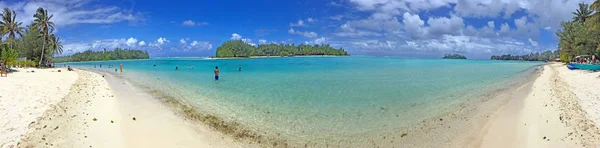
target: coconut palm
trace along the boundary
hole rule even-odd
[[[585,21],[592,15],[592,11],[589,9],[589,5],[584,3],[579,3],[579,10],[578,8],[575,12],[571,12],[576,16],[573,17],[573,21],[581,23],[587,22]]]
[[[36,14],[34,14],[34,25],[39,28],[40,32],[41,30],[40,37],[43,39],[42,50],[39,63],[37,64],[41,65],[42,64],[45,50],[46,42],[49,41],[50,37],[55,28],[54,23],[49,20],[54,16],[48,14],[48,11],[40,7],[39,9],[38,7]]]
[[[51,52],[54,54],[62,54],[63,50],[63,47],[61,42],[60,41],[60,37],[56,37],[53,33],[53,35],[51,35],[49,43],[49,49],[53,51]]]
[[[0,14],[0,18],[3,20],[0,20],[0,37],[3,37],[7,35],[9,40],[12,41],[16,38],[17,35],[22,36],[22,35],[24,31],[24,27],[21,27],[22,23],[23,22],[17,22],[16,19],[16,13],[14,10],[12,11],[8,8],[4,8],[2,14]],[[11,43],[11,47],[12,49],[12,45]]]

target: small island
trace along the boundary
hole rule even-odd
[[[232,40],[224,43],[216,49],[216,58],[243,58],[261,56],[301,56],[318,55],[341,56],[350,56],[343,48],[336,49],[332,47],[328,44],[321,45],[317,44],[313,45],[301,44],[297,46],[294,44],[273,44],[275,43],[267,44],[262,44],[257,46],[253,46],[246,43],[240,40]]]
[[[138,50],[124,49],[117,48],[112,51],[107,51],[105,48],[104,51],[94,51],[88,50],[83,52],[79,52],[74,54],[70,56],[59,57],[55,57],[53,60],[58,63],[67,62],[74,62],[97,61],[114,60],[137,59],[148,59],[149,55],[147,51]]]
[[[459,54],[447,54],[441,59],[467,59],[466,56]]]

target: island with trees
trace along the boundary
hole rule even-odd
[[[313,45],[301,44],[297,46],[294,44],[262,44],[257,46],[253,46],[246,43],[240,40],[231,40],[224,43],[216,49],[216,57],[221,58],[244,58],[258,56],[300,56],[319,55],[342,56],[349,56],[349,54],[341,48],[337,49],[333,48],[329,44],[321,45],[317,44]]]
[[[459,54],[445,54],[445,56],[441,59],[467,59],[466,56]]]
[[[539,52],[522,55],[513,55],[509,54],[501,55],[495,55],[491,56],[490,60],[510,60],[529,61],[548,61],[556,59],[560,57],[560,51],[556,50],[558,51],[547,51],[540,53]]]
[[[149,55],[147,51],[137,50],[123,49],[117,48],[112,51],[107,51],[105,48],[104,51],[94,51],[88,50],[83,52],[79,52],[74,54],[70,56],[59,57],[55,57],[54,60],[56,62],[76,62],[93,61],[114,60],[137,59],[148,59]]]

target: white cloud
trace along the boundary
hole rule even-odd
[[[141,41],[137,44],[140,46],[145,46],[146,44],[146,42],[145,41]]]
[[[252,46],[256,46],[256,42],[255,44],[251,39],[242,38],[241,40],[245,43],[251,45]]]
[[[256,43],[252,42],[252,40],[251,39],[243,38],[242,37],[240,34],[234,33],[233,32],[231,39],[232,40],[241,40],[247,44],[254,46],[256,46]]]
[[[430,26],[430,28],[428,32],[435,35],[447,34],[458,35],[465,26],[462,18],[461,18],[457,16],[453,15],[449,18],[443,17],[430,17],[427,22]]]
[[[315,19],[311,18],[307,18],[307,21],[310,23],[312,23],[316,21]]]
[[[190,43],[190,49],[201,50],[208,50],[212,49],[212,44],[210,42],[204,41],[195,41],[195,40]]]
[[[290,23],[290,27],[298,27],[307,26],[305,25],[303,20],[298,20],[297,23]]]
[[[318,36],[318,34],[314,32],[308,32],[296,31],[293,29],[291,27],[289,31],[288,29],[288,33],[293,34],[295,34],[303,36],[309,38],[313,38]]]
[[[231,38],[229,39],[234,40],[239,40],[243,37],[242,36],[236,33],[233,33]]]
[[[182,38],[181,40],[180,38],[180,43],[182,44],[186,44],[186,40]]]
[[[528,38],[528,40],[532,46],[537,47],[538,46],[538,42],[535,41],[530,38]]]
[[[191,20],[186,20],[182,22],[183,27],[184,26],[189,26],[191,27],[196,26],[204,26],[209,24],[206,22],[195,22]]]
[[[259,45],[263,44],[267,44],[267,40],[261,39],[258,40]]]
[[[161,38],[157,39],[157,43],[160,45],[170,42],[170,41],[165,38],[159,37]]]
[[[137,39],[136,39],[132,37],[128,39],[127,39],[125,43],[126,45],[132,47],[130,46],[135,46],[137,43]]]
[[[407,12],[403,14],[403,22],[405,29],[410,35],[413,38],[422,38],[426,36],[428,34],[427,29],[424,28],[425,23],[417,14],[413,15]]]
[[[2,2],[3,7],[7,7],[17,12],[17,20],[24,23],[23,25],[29,25],[33,20],[33,16],[38,8],[42,7],[46,9],[50,15],[53,15],[52,21],[59,27],[67,25],[78,24],[108,24],[122,22],[127,22],[134,23],[144,19],[141,13],[125,9],[120,8],[116,6],[105,5],[94,3],[94,1],[88,0],[62,1],[49,0],[44,1],[30,1],[10,3]]]
[[[327,38],[323,37],[319,37],[321,38],[317,38],[311,41],[305,41],[305,44],[327,44]]]

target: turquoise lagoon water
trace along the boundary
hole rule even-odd
[[[259,133],[274,134],[287,138],[307,141],[330,140],[389,131],[410,126],[431,118],[452,112],[455,107],[478,94],[482,94],[514,76],[531,70],[542,63],[477,60],[409,59],[403,58],[362,57],[296,57],[290,58],[240,59],[227,59],[213,60],[197,58],[187,58],[89,62],[68,64],[75,67],[93,69],[93,65],[103,64],[104,70],[114,73],[114,68],[110,69],[106,68],[108,64],[118,65],[121,61],[125,67],[122,76],[131,81],[160,91],[194,105],[200,111],[216,115],[230,121],[235,121]],[[219,81],[214,81],[213,68],[218,65],[221,72]],[[175,71],[176,65],[180,70]],[[193,69],[186,69],[193,65]],[[237,71],[240,66],[242,71]]]

